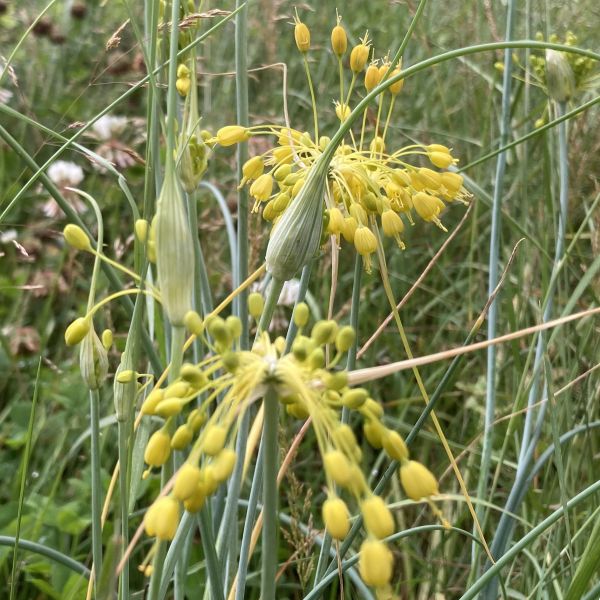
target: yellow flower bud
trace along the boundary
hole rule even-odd
[[[188,394],[190,390],[190,385],[185,381],[176,381],[164,389],[164,394],[165,398],[171,397],[182,398]]]
[[[197,512],[201,509],[204,504],[206,497],[204,484],[199,484],[193,494],[188,498],[184,502],[184,506],[185,510],[191,513]]]
[[[229,315],[226,320],[226,325],[232,338],[235,340],[239,338],[242,332],[242,323],[239,317],[233,315]]]
[[[304,420],[308,418],[310,414],[306,408],[301,404],[297,402],[286,404],[286,412],[295,418],[300,420]]]
[[[322,509],[322,517],[327,531],[333,539],[342,540],[346,537],[350,528],[349,512],[345,503],[342,499],[335,497],[327,499],[324,503]]]
[[[207,329],[210,336],[224,348],[227,349],[231,343],[231,336],[225,322],[221,317],[216,316],[211,318],[207,325]]]
[[[346,371],[339,371],[335,372],[327,373],[323,378],[323,382],[325,386],[328,390],[335,391],[341,390],[347,386],[348,380],[348,376]]]
[[[374,495],[360,503],[360,508],[363,518],[365,527],[367,532],[380,540],[393,534],[395,528],[393,516],[383,499],[380,496]]]
[[[102,333],[101,339],[104,349],[108,351],[111,347],[113,343],[113,332],[109,329],[105,329]]]
[[[360,44],[357,45],[352,49],[350,57],[350,64],[351,70],[355,73],[361,72],[364,68],[367,62],[370,52],[370,48],[367,35],[365,35]]]
[[[250,131],[244,127],[237,125],[229,125],[231,126],[226,126],[218,130],[216,136],[216,140],[218,144],[224,147],[228,147],[247,140],[250,138]]]
[[[129,383],[138,377],[135,371],[129,369],[128,370],[124,370],[118,373],[116,379],[119,383],[124,384]]]
[[[188,331],[194,335],[199,336],[203,333],[204,329],[204,324],[199,314],[195,310],[190,310],[185,314],[184,319],[184,324]]]
[[[231,449],[225,448],[217,455],[211,464],[212,468],[212,474],[219,483],[225,481],[232,473],[236,463],[237,455],[235,451]]]
[[[273,207],[274,211],[278,214],[282,213],[287,207],[292,199],[288,193],[280,193],[273,201]]]
[[[348,390],[343,394],[341,400],[342,404],[350,409],[355,410],[361,407],[366,402],[368,395],[367,391],[361,388],[355,388],[357,389]]]
[[[144,460],[148,465],[157,467],[163,465],[167,460],[170,454],[170,436],[162,429],[155,432],[148,441],[144,455]]]
[[[205,413],[200,411],[199,409],[194,409],[189,413],[187,420],[187,424],[191,427],[194,432],[198,432],[201,426],[205,423],[207,418]]]
[[[377,241],[375,236],[369,228],[362,225],[356,229],[354,236],[354,244],[358,253],[364,257],[369,255],[376,251],[377,247]]]
[[[255,156],[246,161],[243,166],[242,169],[243,178],[238,188],[239,189],[248,181],[259,177],[263,174],[264,168],[264,162],[261,156]]]
[[[434,166],[445,169],[452,165],[455,161],[450,154],[441,152],[431,152],[427,155],[429,159]]]
[[[397,95],[402,91],[404,84],[404,79],[400,79],[394,83],[390,85],[389,90],[392,95]],[[397,68],[392,71],[389,78],[392,78],[400,74],[400,70]]]
[[[274,171],[273,176],[278,182],[282,182],[292,173],[291,169],[292,169],[291,165],[285,164],[280,166]]]
[[[439,493],[438,487],[438,483],[434,475],[423,465],[416,461],[410,460],[403,463],[400,469],[400,480],[407,496],[413,500],[416,501]]]
[[[176,81],[176,88],[179,94],[184,97],[188,95],[191,87],[191,80],[188,78],[178,78]]]
[[[297,47],[300,52],[305,53],[310,49],[310,32],[307,26],[303,23],[296,17],[295,21],[294,36]]]
[[[441,185],[441,179],[440,174],[430,169],[426,168],[419,168],[418,173],[418,177],[422,184],[427,188],[433,190],[437,190]]]
[[[196,466],[186,462],[177,473],[173,490],[173,494],[176,499],[182,501],[193,495],[200,481],[200,469]]]
[[[183,408],[185,404],[180,398],[174,397],[170,397],[163,400],[158,403],[155,409],[155,413],[159,415],[164,418],[172,417],[179,414]]]
[[[219,425],[211,425],[206,431],[202,446],[202,451],[206,454],[212,456],[216,456],[223,448],[225,444],[228,432],[225,428]]]
[[[419,192],[412,196],[413,205],[416,211],[423,220],[434,222],[440,227],[445,230],[438,217],[440,213],[445,207],[443,202],[437,197],[421,192]]]
[[[344,453],[339,450],[332,450],[325,453],[323,457],[323,462],[326,473],[335,483],[341,486],[346,486],[350,482],[351,476],[351,472],[350,463]]]
[[[349,216],[344,219],[344,223],[343,227],[341,231],[343,238],[349,243],[354,243],[354,238],[358,225],[356,220],[353,216]]]
[[[425,147],[428,153],[438,152],[448,154],[450,154],[451,151],[447,146],[439,144],[431,144]]]
[[[356,338],[356,334],[354,330],[351,326],[345,326],[340,328],[336,336],[335,344],[338,351],[344,353],[348,351],[352,346]]]
[[[441,179],[442,185],[446,191],[445,197],[454,198],[459,192],[462,186],[463,182],[463,177],[457,173],[447,172],[441,174]]]
[[[73,346],[78,344],[85,338],[91,327],[89,319],[81,317],[79,317],[72,322],[67,328],[64,335],[65,339],[65,343],[69,346]]]
[[[270,174],[266,173],[257,178],[252,184],[250,188],[250,195],[259,201],[265,202],[270,198],[273,188],[273,178]]]
[[[177,428],[170,441],[171,448],[178,450],[182,450],[188,446],[191,441],[193,437],[193,430],[188,424],[184,424]]]
[[[171,541],[175,536],[179,522],[179,506],[177,501],[171,497],[161,497],[148,509],[145,519],[145,528],[148,535],[156,536],[161,541]]]
[[[333,320],[323,320],[317,322],[313,327],[311,333],[311,337],[317,345],[322,345],[332,343],[335,339],[338,329],[337,323]]]
[[[254,292],[248,295],[248,309],[250,314],[254,319],[258,319],[261,315],[263,311],[264,307],[264,299],[262,295],[258,292]]]
[[[382,438],[382,445],[387,454],[393,459],[398,461],[402,461],[408,459],[408,450],[406,444],[400,435],[395,431],[388,429]]]
[[[310,311],[307,304],[304,302],[300,302],[295,306],[293,316],[294,321],[297,327],[304,327],[308,321],[310,315]]]
[[[181,366],[180,373],[180,377],[187,382],[192,386],[198,389],[204,386],[207,382],[207,378],[205,374],[199,368],[194,365],[187,363]]]
[[[82,228],[74,224],[69,224],[64,227],[63,234],[64,238],[67,243],[74,248],[84,251],[92,251],[92,248],[90,240],[88,236]]]
[[[349,116],[351,112],[350,107],[346,104],[341,104],[337,101],[335,104],[335,113],[338,119],[343,123]]]
[[[182,63],[178,65],[177,72],[177,78],[189,78],[190,76],[190,71],[188,67],[184,64]]]
[[[382,227],[383,231],[386,236],[395,238],[397,243],[400,248],[404,249],[405,246],[400,237],[400,235],[404,230],[404,224],[400,216],[395,211],[388,209],[383,212],[381,216]]]
[[[386,149],[384,139],[380,136],[376,136],[372,141],[370,145],[370,149],[371,153],[380,155],[384,153]]]
[[[365,76],[365,87],[368,93],[379,84],[381,78],[379,70],[377,66],[372,63],[367,69]]]
[[[155,414],[157,405],[164,399],[164,390],[158,388],[151,391],[146,398],[142,405],[141,410],[142,414],[147,415],[151,415]]]
[[[367,440],[371,446],[375,449],[379,449],[383,447],[383,439],[385,435],[386,431],[383,425],[378,421],[373,420],[365,422],[363,427],[363,431]]]
[[[364,582],[368,585],[376,587],[385,586],[391,580],[393,568],[393,556],[391,552],[385,544],[378,540],[367,540],[362,543],[360,550],[359,565],[359,572]]]
[[[336,25],[333,29],[331,35],[331,43],[333,51],[336,56],[340,57],[344,55],[347,49],[347,35],[344,28],[340,24],[340,19],[338,16],[338,21]]]

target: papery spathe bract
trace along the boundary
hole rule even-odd
[[[277,279],[284,281],[291,279],[314,255],[318,249],[321,236],[324,197],[328,165],[326,161],[322,160],[317,162],[311,170],[300,191],[275,225],[266,252],[266,260],[267,270]]]
[[[182,196],[172,172],[168,169],[158,202],[155,226],[156,238],[156,258],[158,274],[158,280],[163,306],[172,325],[178,326],[183,325],[185,315],[191,308],[194,274],[194,260],[192,239]]]

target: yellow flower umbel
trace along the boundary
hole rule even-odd
[[[250,185],[250,194],[256,199],[254,211],[262,210],[264,218],[273,223],[272,241],[267,252],[268,269],[273,272],[273,246],[280,248],[287,236],[284,264],[288,262],[291,255],[303,254],[302,259],[280,271],[287,279],[315,253],[314,239],[321,230],[319,212],[323,217],[326,230],[339,243],[342,236],[363,257],[366,270],[370,272],[373,255],[382,243],[382,236],[394,239],[400,248],[404,248],[403,236],[407,224],[414,225],[414,214],[444,230],[442,216],[447,204],[456,200],[466,201],[469,196],[463,186],[463,177],[447,170],[458,162],[450,148],[440,144],[416,144],[396,149],[391,149],[387,137],[394,106],[403,89],[403,79],[393,80],[402,71],[385,58],[372,61],[364,74],[364,88],[370,92],[386,78],[393,82],[379,97],[374,127],[369,129],[365,111],[360,131],[348,131],[347,138],[333,151],[329,137],[318,134],[317,107],[313,101],[314,133],[275,125],[254,126],[245,130],[232,126],[238,134],[275,136],[276,145],[259,156],[252,157],[244,167],[244,177],[240,185]],[[333,103],[338,122],[346,122],[352,110],[352,94],[369,58],[370,44],[367,35],[350,53],[350,84],[346,92],[341,57],[346,50],[346,34],[338,19],[331,35],[332,50],[339,65],[339,99]],[[309,89],[314,101],[314,94],[305,54],[310,45],[302,23],[297,18],[295,34],[307,74]],[[314,237],[298,234],[297,227],[315,232]],[[229,145],[230,135],[215,139],[222,145]]]
[[[383,408],[364,388],[349,388],[347,372],[336,369],[354,342],[355,332],[350,326],[341,327],[334,321],[319,321],[308,331],[309,308],[301,302],[294,311],[294,319],[299,331],[288,354],[281,339],[272,341],[266,332],[260,333],[251,351],[239,350],[241,323],[237,317],[210,316],[205,324],[193,311],[185,316],[186,326],[202,338],[213,354],[200,363],[183,365],[178,378],[166,387],[154,389],[146,397],[141,409],[143,414],[164,418],[164,425],[150,436],[144,457],[150,469],[163,465],[174,448],[185,453],[185,463],[176,475],[173,489],[168,497],[157,500],[148,511],[145,521],[146,531],[161,540],[171,540],[178,524],[180,509],[197,512],[209,497],[229,478],[235,467],[237,459],[235,448],[240,420],[252,404],[264,398],[268,391],[275,394],[287,414],[294,419],[311,419],[323,465],[328,496],[322,507],[324,527],[335,540],[344,540],[350,528],[350,506],[362,513],[368,539],[363,546],[360,570],[366,582],[377,588],[383,588],[389,583],[393,566],[390,552],[383,540],[395,531],[394,518],[383,498],[373,493],[364,474],[362,452],[352,428],[341,420],[342,409],[349,410],[351,423],[362,419],[365,439],[376,449],[383,448],[390,458],[407,462],[408,452],[401,435],[383,425]],[[263,307],[262,298],[254,292],[249,300],[254,318],[259,318]],[[325,346],[332,350],[329,365],[325,366]],[[175,419],[182,424],[175,430]]]

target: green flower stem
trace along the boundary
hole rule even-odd
[[[224,594],[221,575],[222,571],[218,560],[210,512],[206,502],[198,515],[198,520],[202,544],[206,560],[210,590],[210,600],[224,600]]]
[[[128,477],[129,473],[128,464],[128,453],[130,428],[127,422],[118,421],[118,436],[119,472],[119,487],[120,497],[119,501],[121,525],[121,548],[127,548],[129,543],[129,484]],[[120,600],[127,600],[129,596],[129,561],[126,561],[120,574],[119,585],[119,596]]]
[[[285,282],[276,278],[272,278],[262,314],[261,315],[257,331],[257,337],[261,331],[267,331],[272,319],[273,314],[282,289]]]
[[[90,408],[91,434],[91,455],[92,497],[91,510],[92,532],[92,551],[94,567],[94,588],[97,590],[99,576],[102,570],[102,527],[101,523],[102,503],[102,494],[100,448],[99,405],[100,399],[99,390],[89,390]]]
[[[535,426],[533,426],[534,406],[538,399],[540,384],[540,372],[547,342],[544,335],[542,331],[538,336],[533,367],[533,376],[529,392],[521,447],[515,480],[501,517],[492,543],[491,550],[494,557],[501,556],[510,538],[514,525],[514,519],[509,515],[516,513],[530,482],[529,476],[529,467],[542,430],[542,426],[548,403],[544,401],[539,409]],[[546,323],[552,318],[553,302],[558,273],[562,269],[568,207],[568,146],[565,120],[559,123],[559,170],[560,184],[558,226],[552,275],[545,295],[542,322]],[[492,579],[482,596],[487,599],[493,598],[497,588],[497,579]],[[564,114],[564,105],[560,104],[556,106],[559,117]]]
[[[247,21],[247,3],[240,0],[236,0],[236,8],[238,12],[235,19],[235,71],[237,123],[242,126],[248,126],[249,122],[248,111],[248,83],[247,54],[248,50]],[[232,265],[234,269],[234,288],[238,287],[248,276],[248,192],[246,186],[242,186],[238,191],[237,208],[237,232],[238,242],[236,259],[232,258]],[[235,298],[234,308],[235,314],[242,320],[241,349],[247,349],[249,345],[247,299],[249,293],[245,290]],[[244,164],[248,159],[248,145],[246,141],[237,145],[237,177],[240,182],[243,176],[242,169]]]
[[[247,508],[240,550],[235,600],[244,600],[250,548],[252,533],[258,507],[258,502],[262,486],[263,468],[265,448],[264,429],[260,444],[251,486],[250,493],[247,504]]]
[[[244,600],[251,538],[259,501],[262,486],[263,468],[265,449],[264,430],[260,443],[247,506],[239,557],[235,600]],[[300,284],[296,305],[304,300],[307,291],[311,273],[313,261],[312,260],[303,267]],[[286,353],[289,351],[297,332],[297,327],[292,319],[289,325],[286,337]]]
[[[276,392],[273,388],[268,388],[264,400],[264,424],[263,428],[265,449],[263,463],[263,510],[264,520],[262,538],[261,600],[276,600],[276,575],[278,562],[277,557],[278,542],[277,544],[278,531],[277,508],[278,490],[277,486],[278,456],[279,401]]]
[[[19,493],[15,541],[13,551],[10,584],[10,600],[16,599],[17,585],[17,557],[19,544],[26,485],[31,455],[34,433],[33,434],[39,392],[40,374],[42,361],[40,356],[35,381],[28,425],[26,442],[21,467],[21,479],[19,489]]]
[[[495,418],[496,394],[496,346],[490,346],[487,350],[487,362],[486,393],[481,461],[477,486],[477,498],[483,498],[487,487],[493,441],[493,425]],[[492,296],[499,280],[499,257],[503,187],[507,156],[505,152],[498,155],[494,185],[492,210],[488,272],[488,296]],[[504,53],[504,65],[502,95],[502,110],[500,122],[500,147],[507,144],[510,128],[512,76],[512,52],[507,48]],[[498,299],[494,298],[488,312],[487,327],[487,338],[492,339],[496,336],[498,307]],[[506,40],[510,41],[513,35],[515,8],[515,0],[509,0],[507,11]],[[470,577],[474,577],[480,568],[479,561],[480,546],[473,543]],[[476,509],[477,518],[484,525],[484,508],[478,505]]]
[[[23,539],[10,536],[0,535],[0,546],[14,547],[17,546],[23,549],[48,558],[83,576],[87,579],[91,576],[91,572],[85,565],[54,549],[39,543]]]

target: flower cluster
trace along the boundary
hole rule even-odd
[[[387,136],[394,106],[404,84],[402,79],[391,84],[378,98],[377,114],[373,128],[367,127],[367,111],[363,115],[360,131],[349,130],[347,138],[336,148],[328,165],[322,203],[324,229],[340,244],[342,238],[363,256],[366,270],[371,270],[371,257],[381,243],[379,229],[404,249],[403,234],[406,223],[414,224],[413,214],[445,230],[440,217],[448,202],[468,199],[461,175],[447,170],[457,162],[449,147],[439,144],[415,144],[396,149],[388,148]],[[246,128],[234,125],[221,128],[210,142],[227,147],[253,136],[266,135],[276,138],[276,145],[260,155],[250,158],[243,167],[243,177],[239,187],[247,185],[254,202],[254,212],[262,211],[263,218],[274,223],[275,231],[282,216],[297,202],[310,202],[301,193],[320,159],[330,149],[331,137],[319,133],[315,106],[314,133],[278,125],[263,125]],[[400,70],[393,67],[388,58],[373,60],[367,65],[372,49],[367,34],[351,51],[349,60],[350,80],[348,92],[344,92],[344,78],[342,60],[347,48],[347,35],[338,21],[332,32],[332,47],[340,66],[340,98],[334,105],[335,115],[341,124],[350,116],[352,92],[358,90],[358,82],[364,71],[364,89],[369,92],[386,79],[398,75]],[[312,86],[306,55],[310,48],[310,34],[306,25],[297,20],[295,28],[296,43],[303,56],[311,90]],[[387,104],[387,117],[382,118]]]
[[[382,540],[395,531],[393,516],[383,499],[372,492],[361,469],[362,451],[352,429],[341,417],[344,408],[362,418],[364,437],[373,448],[384,450],[390,458],[401,462],[400,479],[408,496],[416,500],[437,493],[437,481],[424,465],[408,459],[408,451],[401,435],[383,425],[383,407],[369,395],[366,389],[348,387],[346,371],[335,369],[354,341],[354,330],[348,326],[340,327],[333,321],[320,321],[314,324],[308,336],[304,334],[309,318],[308,307],[301,302],[293,313],[299,332],[288,353],[283,338],[272,340],[266,332],[260,333],[251,351],[239,350],[241,323],[237,317],[224,318],[213,316],[204,321],[193,310],[186,315],[185,324],[190,333],[199,336],[214,351],[211,356],[197,364],[183,364],[178,378],[165,387],[153,389],[146,397],[141,408],[142,413],[163,418],[165,423],[149,438],[144,457],[150,471],[165,464],[172,450],[186,451],[186,461],[176,475],[172,492],[156,500],[148,510],[145,519],[146,532],[160,540],[173,540],[179,522],[181,507],[190,512],[197,512],[204,503],[232,473],[238,458],[235,449],[238,426],[241,415],[270,390],[274,392],[288,415],[297,419],[311,419],[323,463],[329,495],[322,508],[323,522],[330,535],[337,540],[344,539],[350,528],[350,511],[343,494],[355,503],[363,517],[367,537],[361,548],[360,572],[366,583],[379,588],[389,584],[393,566],[392,554]],[[252,314],[257,318],[262,308],[262,297],[254,292],[249,299]],[[126,384],[140,375],[129,371],[119,373],[118,382]],[[335,348],[334,356],[327,366],[325,347]]]

